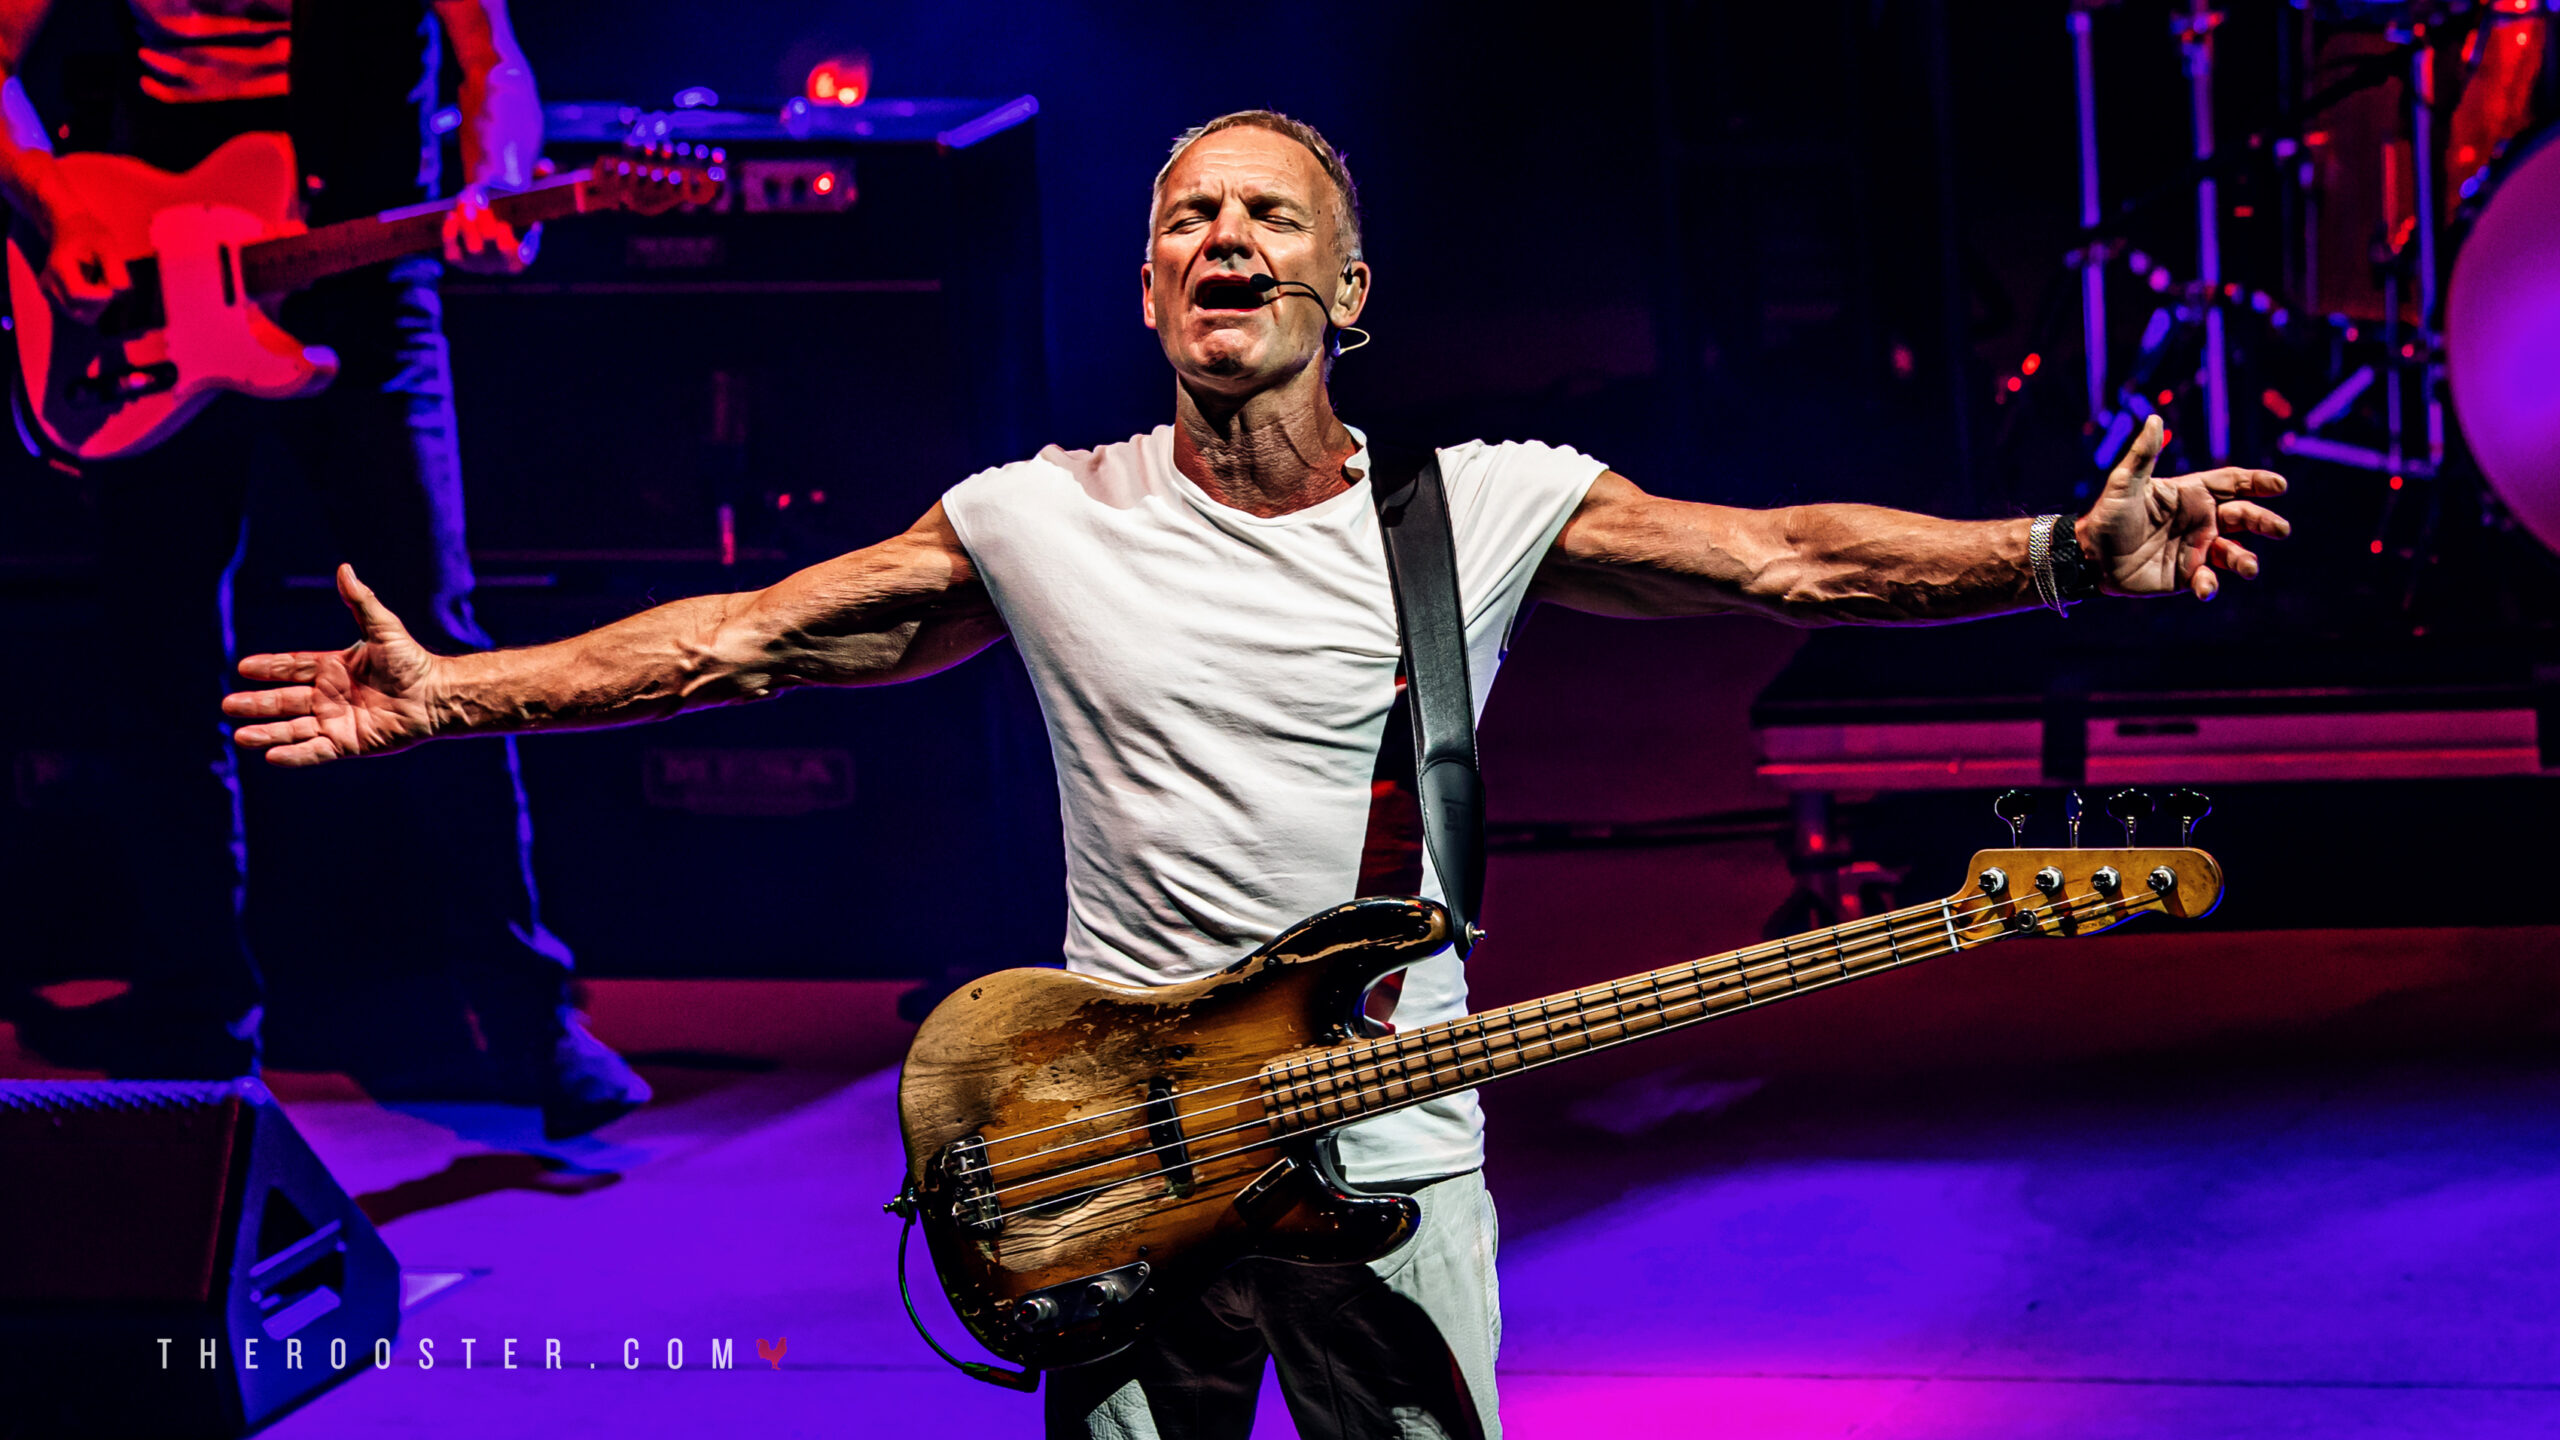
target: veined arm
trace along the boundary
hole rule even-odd
[[[1850,623],[1943,623],[2033,607],[2037,602],[2028,559],[2030,519],[1955,522],[1877,506],[1827,504],[1756,510],[1663,499],[1609,471],[1596,481],[1546,557],[1533,594],[1597,614],[1653,617],[1748,611],[1803,625]],[[2074,523],[2073,534],[2111,593],[2142,596],[2188,592],[2207,600],[2219,589],[2218,569],[2254,577],[2260,562],[2233,534],[2286,535],[2290,524],[2244,495],[2282,495],[2286,481],[2271,472],[2230,468],[2164,479],[2152,475],[2164,435],[2155,417],[2138,436],[2092,509]]]
[[[450,656],[427,653],[348,567],[340,567],[339,588],[363,635],[344,651],[256,655],[240,662],[243,678],[283,683],[282,688],[235,693],[224,700],[225,714],[245,721],[234,738],[282,767],[312,765],[463,734],[602,727],[651,721],[693,709],[752,701],[805,685],[877,685],[917,678],[957,664],[1003,636],[1003,625],[939,504],[905,534],[794,574],[762,591],[698,597],[669,603],[589,633],[538,647]]]

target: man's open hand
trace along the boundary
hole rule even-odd
[[[2231,537],[2248,533],[2280,538],[2290,533],[2289,521],[2244,497],[2283,495],[2287,481],[2273,472],[2232,467],[2164,479],[2151,474],[2166,437],[2161,419],[2150,417],[2110,476],[2102,495],[2077,525],[2077,539],[2109,592],[2133,595],[2169,594],[2184,589],[2207,601],[2218,592],[2222,569],[2250,579],[2260,571],[2258,557]]]
[[[265,751],[268,763],[286,767],[313,766],[352,756],[390,752],[420,743],[432,736],[432,697],[439,658],[424,650],[347,564],[336,575],[338,593],[358,622],[361,639],[342,651],[252,655],[239,662],[239,674],[250,681],[283,682],[282,688],[232,693],[225,698],[222,712],[233,719],[260,722],[237,726],[234,740],[248,750]]]

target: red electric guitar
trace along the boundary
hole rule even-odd
[[[234,138],[185,174],[172,174],[128,157],[78,152],[56,162],[64,181],[123,243],[133,283],[93,325],[80,324],[53,305],[36,283],[45,243],[21,221],[7,240],[10,300],[23,384],[21,417],[70,458],[100,460],[140,454],[176,432],[222,389],[274,400],[313,394],[334,379],[338,360],[327,348],[302,345],[272,318],[281,297],[327,276],[440,248],[444,220],[454,201],[430,202],[308,230],[300,221],[294,152],[284,136],[260,131]],[[662,143],[491,198],[491,210],[519,231],[537,222],[609,208],[652,213],[717,199],[725,176],[724,153],[707,146]]]

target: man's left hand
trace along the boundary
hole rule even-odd
[[[2166,439],[2163,421],[2156,415],[2146,421],[2088,514],[2076,522],[2076,538],[2110,594],[2157,595],[2186,590],[2209,602],[2220,589],[2220,570],[2253,579],[2260,569],[2257,556],[2231,537],[2244,533],[2280,538],[2291,532],[2287,520],[2245,497],[2283,495],[2287,482],[2274,472],[2230,467],[2164,479],[2151,473]]]
[[[485,187],[475,185],[464,188],[446,219],[443,228],[444,259],[449,263],[479,274],[521,274],[538,251],[541,227],[537,223],[521,237],[491,209]]]

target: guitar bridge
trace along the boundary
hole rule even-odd
[[[952,1143],[944,1153],[940,1164],[951,1197],[949,1214],[962,1228],[981,1234],[994,1234],[1002,1228],[1003,1212],[989,1173],[983,1137],[973,1133]]]

